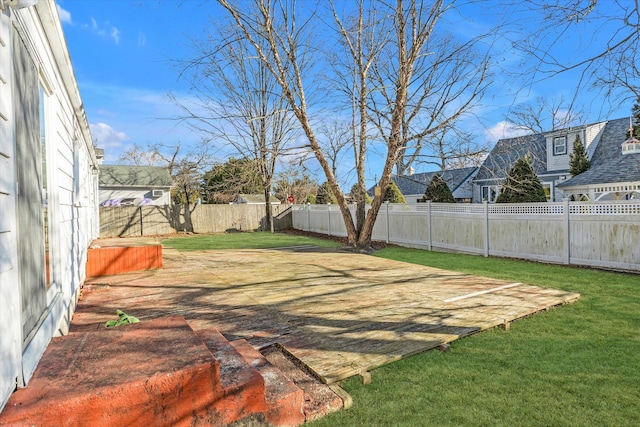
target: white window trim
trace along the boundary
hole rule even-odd
[[[553,154],[554,156],[565,155],[567,154],[567,139],[566,135],[561,137],[554,137],[553,140]],[[563,140],[563,144],[559,144],[557,143]],[[562,148],[562,151],[558,150],[558,148]]]

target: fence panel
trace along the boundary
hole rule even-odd
[[[432,240],[431,244],[433,247],[456,251],[460,251],[480,254],[483,253],[485,236],[485,223],[483,213],[476,213],[470,212],[468,213],[456,212],[432,211],[431,223],[432,229]]]
[[[245,231],[268,230],[268,225],[266,219],[265,205],[237,204],[233,205],[199,205],[186,210],[184,206],[175,205],[130,207],[100,207],[100,238],[110,237],[144,236],[168,234],[179,232],[212,233],[231,231]],[[276,231],[292,227],[291,205],[273,205],[274,225]]]
[[[640,271],[640,203],[636,201],[594,203],[565,201],[561,203],[509,204],[445,204],[435,203],[413,204],[386,204],[381,207],[373,230],[372,239],[413,247],[442,249],[447,250],[536,260],[540,261]],[[309,205],[293,211],[293,223],[299,228],[327,234],[342,235],[344,228],[337,206]],[[331,209],[330,230],[328,209]]]

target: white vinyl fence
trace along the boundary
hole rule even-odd
[[[558,203],[505,204],[447,204],[443,203],[395,204],[385,203],[381,208],[374,227],[373,240],[429,250],[444,250],[495,256],[535,260],[539,261],[636,271],[640,271],[640,201],[606,202],[594,203],[565,201]],[[346,236],[346,231],[338,205],[295,205],[293,209],[293,228],[336,236]],[[351,213],[355,215],[355,205]]]

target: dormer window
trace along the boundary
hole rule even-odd
[[[562,155],[566,155],[567,153],[567,149],[566,136],[561,136],[563,137],[558,137],[554,138],[553,143],[553,152],[554,156]]]

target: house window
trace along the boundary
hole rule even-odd
[[[555,156],[560,155],[565,155],[567,154],[567,150],[566,137],[564,136],[562,137],[558,137],[554,138],[553,143],[553,153]]]
[[[482,199],[483,201],[487,201],[491,203],[495,201],[499,193],[499,187],[494,185],[495,186],[482,186],[481,189]]]

